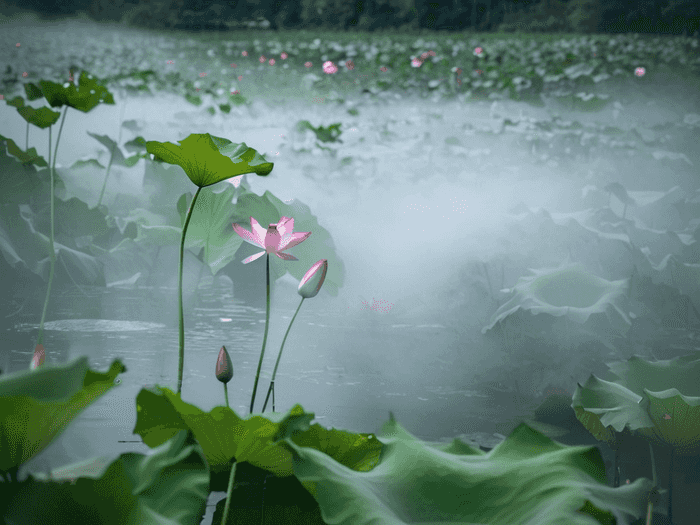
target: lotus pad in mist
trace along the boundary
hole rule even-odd
[[[696,355],[689,355],[650,363],[638,356],[633,356],[625,362],[608,363],[611,372],[620,378],[610,382],[591,375],[583,386],[579,385],[574,393],[572,406],[579,420],[596,438],[610,441],[615,439],[611,429],[620,432],[626,426],[658,444],[673,446],[679,454],[694,455],[700,451],[700,360]]]

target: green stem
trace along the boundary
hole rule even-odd
[[[113,144],[110,159],[106,170],[106,174],[98,201],[97,205],[98,209],[103,199],[110,170],[113,161],[114,155],[114,151],[117,144]],[[120,117],[120,121],[118,138],[117,143],[121,141],[123,115],[126,104],[126,99],[123,105]]]
[[[229,513],[233,487],[237,462],[234,461],[231,469],[227,491],[227,495],[221,524],[224,525],[228,522],[228,515]]]
[[[39,336],[37,341],[37,345],[43,343],[43,329],[53,280],[55,264],[54,233],[54,177],[57,154],[57,150],[63,126],[66,118],[67,108],[64,111],[63,116],[59,130],[56,146],[54,150],[53,163],[51,164],[51,128],[49,128],[49,162],[51,165],[50,172],[50,221],[51,225],[50,234],[50,269],[48,286],[39,329]]]
[[[273,379],[270,384],[268,391],[263,408],[262,413],[265,409],[271,393],[272,395],[272,409],[273,413],[275,410],[275,406],[274,385],[274,379]]]
[[[177,394],[181,395],[184,366],[184,323],[182,290],[183,272],[184,247],[187,229],[199,194],[202,188],[199,187],[194,195],[187,214],[183,227],[180,246],[179,259],[178,282],[178,296],[179,318],[179,358],[178,377]]]
[[[272,383],[274,382],[278,368],[280,362],[283,349],[288,336],[294,321],[303,303],[305,298],[302,297],[301,301],[292,319],[291,320],[284,337],[273,372],[272,376],[271,385],[268,391],[267,397],[262,411],[264,412],[270,393],[273,389]],[[274,411],[274,401],[273,403],[273,413]]]
[[[229,404],[227,389],[227,384],[225,383],[222,385],[224,386],[225,398],[227,408],[231,408],[229,406]]]
[[[269,252],[266,256],[266,319],[262,349],[256,374],[250,405],[249,413],[253,413],[254,402],[264,356],[269,327],[270,305],[270,278],[269,259],[270,255]]]

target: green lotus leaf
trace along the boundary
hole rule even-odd
[[[243,174],[254,173],[261,176],[267,176],[273,169],[273,163],[269,162],[253,148],[249,148],[245,143],[237,144],[223,138],[214,136],[208,134],[191,134],[177,145],[167,142],[150,141],[146,142],[148,154],[153,154],[157,160],[179,165],[194,184],[201,188],[212,185],[224,180]]]
[[[81,357],[63,365],[43,365],[36,369],[0,375],[0,471],[9,471],[28,461],[48,446],[79,413],[112,388],[117,375],[126,371],[126,367],[118,360],[113,361],[108,372],[95,372],[89,368],[87,357]]]
[[[700,359],[692,354],[671,359],[650,362],[636,355],[624,362],[616,362],[607,364],[613,374],[619,378],[614,381],[606,381],[591,375],[584,386],[579,385],[574,395],[572,405],[580,421],[595,437],[610,442],[615,440],[612,431],[620,432],[626,427],[659,444],[678,448],[677,452],[689,455],[700,453],[700,370]]]
[[[293,475],[291,454],[281,443],[282,438],[291,437],[296,442],[313,447],[348,468],[360,471],[368,470],[375,464],[381,451],[381,444],[370,434],[356,434],[334,429],[329,430],[317,425],[308,426],[315,414],[305,412],[300,405],[296,405],[285,414],[274,412],[251,415],[244,419],[229,408],[221,406],[213,408],[210,412],[205,412],[194,405],[187,403],[169,389],[157,386],[153,390],[142,389],[137,396],[137,420],[133,434],[139,434],[145,444],[152,448],[160,445],[175,435],[179,430],[190,429],[201,446],[213,475],[229,474],[232,457],[238,462],[245,462],[268,471],[280,478]],[[226,490],[226,484],[219,487],[212,484],[212,490]]]
[[[108,465],[91,461],[63,468],[60,474],[53,473],[51,481],[46,476],[30,474],[26,480],[10,486],[3,495],[12,494],[11,498],[1,498],[0,512],[6,523],[21,525],[48,523],[55,525],[66,525],[78,523],[118,523],[122,525],[188,525],[201,522],[206,510],[210,478],[209,469],[199,446],[188,432],[182,430],[150,454],[125,453]]]
[[[624,487],[614,488],[607,486],[604,463],[597,447],[568,447],[555,442],[524,424],[519,425],[506,440],[487,453],[455,439],[451,444],[427,444],[413,437],[400,426],[392,416],[379,439],[384,443],[380,461],[370,472],[358,472],[344,467],[325,454],[313,448],[301,446],[290,438],[283,441],[293,456],[294,475],[306,486],[310,481],[315,484],[314,495],[325,523],[350,523],[351,516],[362,516],[362,522],[401,525],[406,523],[499,524],[578,525],[627,523],[626,515],[641,517],[645,510],[646,496],[653,483],[643,477]]]

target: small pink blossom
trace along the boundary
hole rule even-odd
[[[637,67],[635,70],[635,75],[638,77],[640,77],[644,75],[645,73],[645,68],[641,67]]]
[[[242,81],[242,77],[243,79],[242,75],[240,76],[238,76],[238,80],[241,81]]]
[[[270,59],[269,62],[270,65],[274,65],[275,64],[275,60],[274,59]]]
[[[270,224],[267,230],[262,226],[251,216],[250,218],[251,230],[249,231],[235,223],[233,225],[234,231],[247,242],[265,250],[255,254],[243,260],[243,264],[247,264],[266,254],[275,254],[280,258],[286,260],[299,260],[290,254],[282,253],[286,250],[299,244],[311,235],[311,232],[301,232],[293,233],[294,223],[294,219],[282,216],[277,224]]]
[[[354,65],[353,61],[349,60],[347,61],[346,61],[345,65],[348,70],[350,70],[354,69]]]
[[[323,65],[323,69],[326,74],[332,74],[336,73],[338,69],[336,65],[331,61],[326,61]]]
[[[20,47],[20,45],[22,44],[18,43],[17,42],[16,47]]]
[[[248,52],[246,51],[242,51],[242,56],[248,56]]]
[[[416,68],[421,66],[422,65],[422,61],[419,59],[415,57],[414,57],[411,62],[412,67],[414,67]]]
[[[35,369],[40,366],[44,364],[45,356],[45,350],[42,344],[38,344],[35,349],[32,360],[30,364],[30,369]]]
[[[308,68],[312,67],[312,63],[310,61],[306,61],[304,65]]]
[[[385,72],[389,69],[385,66],[381,66],[383,67],[380,67],[380,71]]]
[[[281,55],[280,55],[283,60],[288,58],[288,54],[286,52],[282,52]]]
[[[231,92],[232,95],[240,94],[239,90],[233,90],[235,91]]]
[[[235,68],[238,66],[234,63],[231,63],[231,67]]]
[[[483,53],[483,49],[480,47],[476,47],[474,50],[474,54],[478,56],[482,54]]]
[[[266,57],[264,56],[260,56],[259,61],[260,63],[264,63],[266,61]]]

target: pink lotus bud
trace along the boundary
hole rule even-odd
[[[217,360],[216,367],[216,378],[224,384],[229,382],[232,378],[234,373],[233,368],[232,362],[228,353],[225,347],[226,346],[222,346],[219,353]]]
[[[328,263],[326,259],[321,259],[312,266],[306,273],[301,280],[298,287],[298,293],[304,298],[310,298],[316,296],[324,282],[327,273]]]
[[[45,359],[45,350],[42,344],[38,344],[35,349],[34,354],[32,360],[30,364],[30,369],[35,369],[43,364]]]

